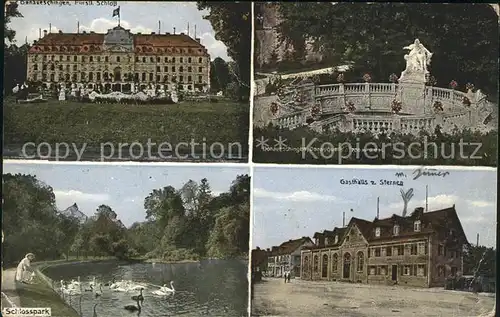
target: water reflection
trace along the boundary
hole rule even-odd
[[[84,263],[48,268],[44,273],[54,281],[76,279],[79,275],[82,282],[90,282],[94,277],[103,284],[114,280],[131,280],[137,283],[144,283],[148,284],[143,293],[144,299],[139,312],[126,312],[125,305],[137,305],[137,301],[133,300],[132,296],[138,296],[141,291],[117,292],[104,285],[102,295],[97,298],[90,292],[83,292],[81,296],[71,296],[65,299],[83,317],[94,317],[94,308],[97,316],[119,316],[123,315],[158,316],[199,316],[203,315],[214,316],[247,316],[247,290],[248,286],[247,277],[247,264],[240,261],[211,261],[197,263],[169,264],[150,263],[130,264],[113,262],[99,263]],[[163,296],[155,295],[151,292],[165,284],[169,285],[171,281],[175,281],[176,292]]]

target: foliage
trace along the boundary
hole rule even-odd
[[[222,58],[218,57],[211,62],[210,75],[210,85],[213,92],[225,91],[227,86],[231,80],[231,78],[228,64]]]
[[[455,131],[451,133],[442,133],[438,126],[434,134],[422,131],[416,136],[409,134],[383,133],[376,137],[369,132],[355,134],[351,132],[330,131],[316,132],[306,127],[297,128],[293,130],[280,129],[271,125],[264,128],[255,128],[253,134],[255,139],[266,138],[270,146],[274,146],[271,140],[286,139],[286,145],[293,149],[311,149],[317,158],[306,151],[271,151],[263,150],[254,143],[254,161],[260,163],[313,164],[366,164],[437,165],[497,166],[497,146],[498,134],[496,130],[487,133],[473,132],[467,129],[463,131]],[[331,154],[326,147],[323,156],[319,151],[320,146],[324,144],[342,149]],[[378,149],[385,149],[377,155],[369,151],[376,146],[369,142],[374,142]],[[421,146],[412,146],[412,156],[408,155],[408,146],[415,141]],[[348,156],[348,146],[349,144],[354,153]],[[472,144],[482,144],[476,153],[476,146],[468,146]],[[460,153],[460,143],[464,144],[462,153]]]
[[[6,100],[4,104],[4,145],[9,146],[31,142],[47,142],[51,144],[71,140],[80,146],[87,143],[89,147],[112,141],[116,145],[121,142],[130,143],[136,141],[146,146],[148,139],[157,145],[163,142],[168,142],[173,145],[194,140],[200,144],[204,138],[208,145],[218,141],[224,144],[239,142],[243,149],[243,155],[247,152],[248,136],[249,107],[236,107],[234,102],[202,103],[185,103],[167,106],[151,105],[144,105],[140,107],[126,107],[116,104],[109,104],[105,106],[94,104],[48,102],[44,104],[38,104],[36,108],[29,105],[15,105],[13,100]],[[154,152],[156,147],[152,146]]]
[[[490,277],[496,277],[496,250],[493,248],[489,248],[485,246],[476,246],[470,245],[464,254],[464,275],[470,275]]]
[[[210,22],[215,32],[215,38],[221,41],[227,46],[228,56],[232,58],[238,66],[239,71],[237,75],[240,86],[240,93],[239,91],[240,100],[248,101],[250,90],[250,64],[252,21],[250,16],[252,4],[249,2],[238,2],[232,3],[228,2],[206,1],[198,1],[198,10],[208,10],[208,14],[203,17]]]
[[[280,4],[280,13],[283,18],[278,28],[281,35],[294,42],[297,38],[309,38],[314,39],[318,49],[331,64],[342,62],[354,62],[356,73],[370,72],[373,78],[387,78],[388,74],[401,72],[405,67],[402,47],[417,38],[433,52],[431,72],[438,82],[447,83],[452,79],[462,83],[473,82],[493,99],[497,99],[498,41],[498,16],[492,7],[485,3],[450,4],[442,3],[421,3],[409,5],[405,3],[358,3],[340,2],[330,6],[317,2],[292,2]]]

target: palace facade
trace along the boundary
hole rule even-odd
[[[268,266],[267,271],[267,275],[273,277],[281,277],[286,272],[290,270],[292,277],[300,277],[301,271],[301,252],[303,248],[310,247],[314,245],[313,241],[308,237],[302,237],[300,238],[287,241],[277,246],[273,246],[271,249],[267,249],[268,257],[267,262]]]
[[[44,31],[43,37],[33,43],[28,53],[27,81],[40,81],[50,86],[59,83],[84,84],[89,88],[94,88],[98,85],[102,85],[105,90],[120,91],[129,91],[132,83],[141,88],[163,85],[170,89],[178,89],[190,91],[208,91],[210,82],[210,56],[198,38],[192,38],[184,33],[176,34],[157,34],[153,32],[149,34],[134,34],[120,26],[116,26],[105,34],[91,32],[73,33],[48,33]]]
[[[404,217],[396,215],[388,218],[369,221],[352,217],[346,228],[336,228],[332,231],[314,234],[315,246],[304,248],[301,253],[302,270],[300,279],[311,280],[323,280],[394,285],[394,284],[424,287],[444,286],[446,277],[463,274],[463,249],[468,243],[466,237],[454,206],[449,208],[424,213],[424,208],[417,208],[410,216]]]

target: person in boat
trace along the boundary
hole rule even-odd
[[[17,267],[15,280],[19,282],[21,282],[27,284],[34,271],[31,265],[31,263],[34,259],[35,257],[33,253],[28,253],[21,261],[18,265]]]

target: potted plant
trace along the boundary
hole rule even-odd
[[[363,75],[363,79],[366,83],[371,82],[372,79],[370,74],[367,73]]]
[[[458,84],[455,80],[452,80],[449,85],[451,89],[457,89],[455,88],[459,85]]]

